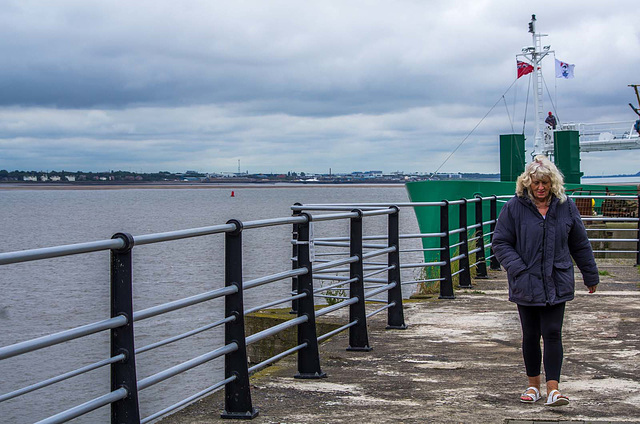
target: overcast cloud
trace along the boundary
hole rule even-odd
[[[526,26],[535,12],[538,31],[549,35],[542,43],[551,45],[558,59],[575,64],[575,80],[555,79],[552,56],[544,61],[546,85],[556,105],[557,116],[564,122],[633,121],[636,116],[626,104],[637,101],[629,84],[640,84],[640,32],[636,19],[637,2],[473,0],[315,1],[52,1],[8,0],[0,11],[0,169],[94,171],[121,169],[140,172],[197,170],[203,172],[236,171],[238,159],[244,172],[345,172],[365,170],[434,172],[497,101],[497,106],[440,171],[499,172],[498,134],[522,131],[529,76],[521,78],[502,100],[500,97],[515,79],[515,55],[532,42]],[[639,151],[582,154],[582,168],[589,175],[640,171]],[[533,146],[532,105],[525,130],[528,150]],[[553,108],[545,95],[545,111]]]

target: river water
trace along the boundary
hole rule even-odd
[[[404,186],[261,186],[253,188],[80,190],[0,190],[0,226],[2,237],[0,252],[4,252],[107,239],[118,231],[139,235],[221,224],[232,218],[245,221],[290,216],[292,203],[407,202],[408,198]],[[96,253],[18,264],[0,266],[0,347],[104,319],[109,317],[109,252]],[[139,310],[224,286],[224,235],[214,235],[184,240],[134,247],[134,309]],[[42,380],[106,358],[108,354],[108,331],[87,338],[0,361],[0,395]],[[0,404],[0,417],[7,423],[30,423],[109,392],[109,371],[106,367]],[[280,226],[244,231],[243,236],[244,280],[291,269],[291,226]],[[222,379],[222,358],[148,388],[140,393],[141,416],[145,417],[205,388]],[[223,317],[222,299],[135,323],[137,348],[216,321]],[[220,347],[223,341],[222,327],[137,356],[137,372],[140,379]],[[249,290],[245,295],[245,308],[286,297],[291,284],[289,280]],[[348,235],[348,220],[316,223],[315,236]],[[413,210],[404,207],[401,214],[401,233],[419,233]],[[386,232],[385,216],[364,219],[365,234],[382,234]],[[103,408],[75,421],[81,423],[109,422],[108,408]],[[420,262],[419,252],[402,255],[403,262]],[[402,241],[402,249],[420,247],[417,239]],[[416,278],[415,271],[402,273],[405,281]],[[412,293],[413,286],[404,286],[405,297]]]

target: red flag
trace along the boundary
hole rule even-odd
[[[530,64],[522,61],[517,61],[517,78],[519,78],[530,73],[534,71],[534,67]]]

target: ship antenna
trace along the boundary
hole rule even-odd
[[[541,34],[536,32],[536,16],[533,14],[529,23],[529,28],[528,32],[532,34],[533,46],[522,48],[522,55],[516,55],[526,57],[534,68],[533,73],[534,102],[535,124],[534,144],[532,157],[540,153],[549,154],[552,144],[550,140],[545,140],[543,134],[543,128],[541,124],[544,120],[543,103],[543,91],[542,68],[541,63],[543,58],[554,51],[550,51],[550,46],[546,46],[542,47],[540,39],[548,34]]]

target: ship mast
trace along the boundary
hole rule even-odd
[[[541,38],[548,35],[536,33],[536,18],[534,13],[529,24],[529,31],[532,35],[533,46],[522,48],[522,55],[516,55],[526,57],[534,68],[533,75],[533,79],[535,115],[534,147],[532,153],[532,157],[540,153],[549,154],[550,146],[553,146],[552,140],[545,140],[543,132],[544,113],[543,110],[543,86],[541,60],[552,52],[549,45],[542,47],[541,42]]]

